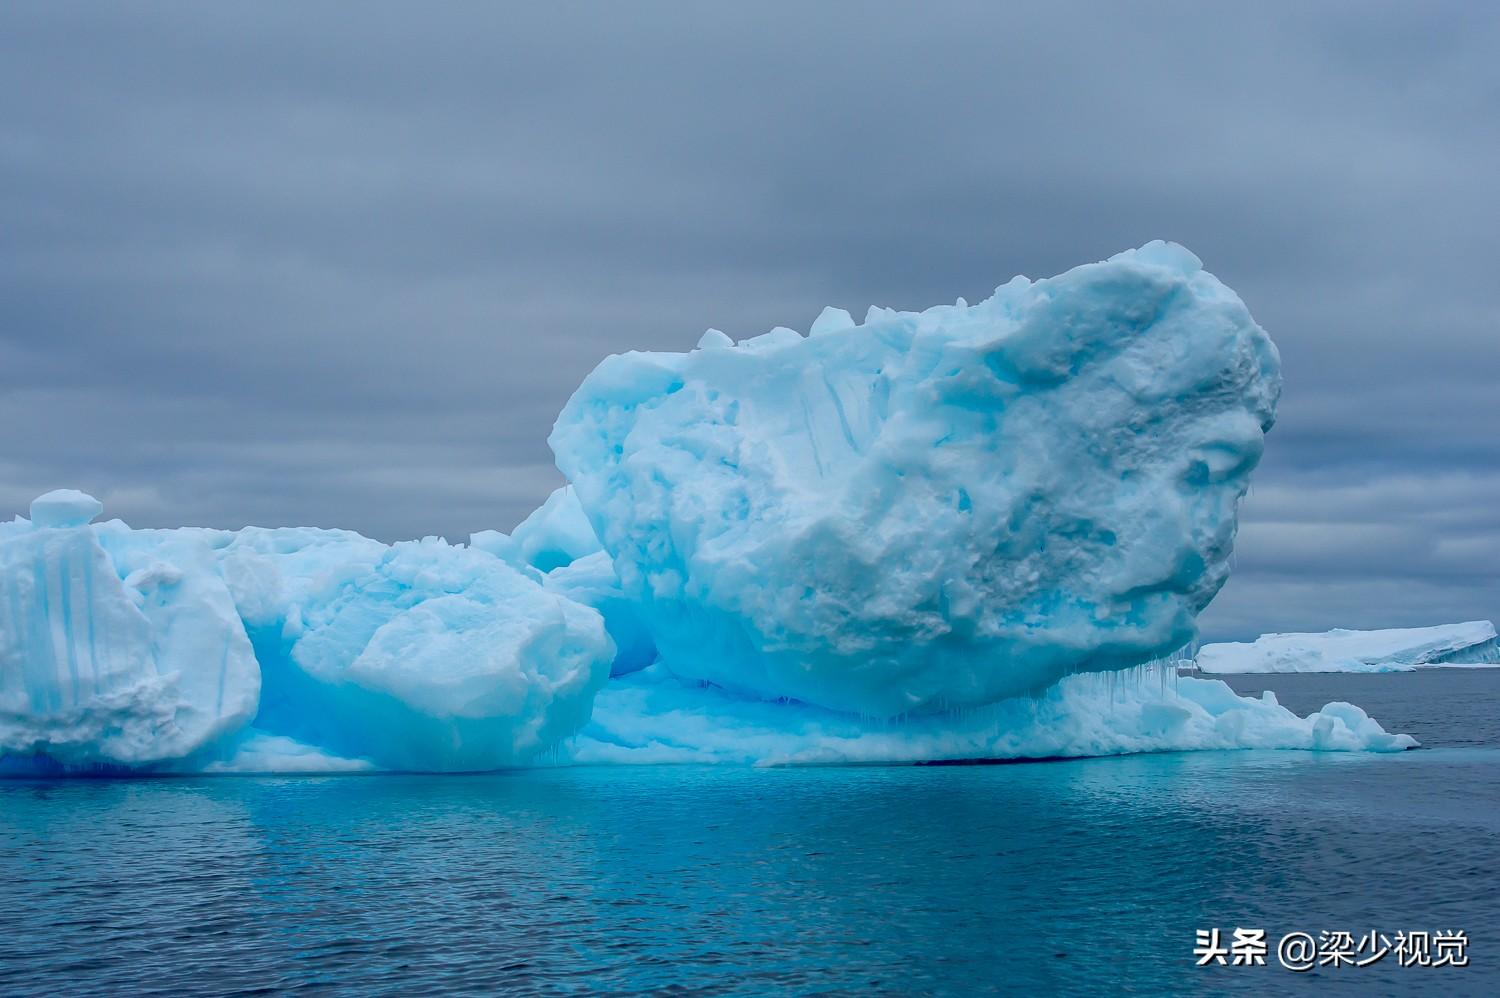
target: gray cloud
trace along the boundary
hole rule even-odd
[[[1204,620],[1210,635],[1496,615],[1500,406],[1495,175],[1500,164],[1500,19],[1483,5],[1328,4],[1230,11],[1191,4],[762,5],[741,11],[696,5],[429,5],[19,4],[0,10],[0,426],[0,501],[11,511],[45,488],[71,484],[100,493],[112,513],[138,525],[280,523],[340,524],[387,538],[511,526],[558,482],[544,441],[553,416],[602,355],[628,348],[687,348],[708,325],[743,337],[782,324],[804,329],[823,305],[916,307],[985,293],[1017,272],[1041,277],[1159,236],[1185,242],[1242,295],[1282,348],[1288,382],[1281,417],[1244,518],[1237,573]]]

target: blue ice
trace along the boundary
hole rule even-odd
[[[605,359],[567,403],[549,440],[568,482],[510,534],[483,530],[461,545],[434,538],[389,545],[346,531],[307,528],[135,530],[118,521],[95,523],[103,505],[81,492],[51,492],[0,531],[0,772],[468,770],[557,762],[894,762],[1208,748],[1400,749],[1411,745],[1350,705],[1334,704],[1307,718],[1211,681],[1178,680],[1169,654],[1195,637],[1195,619],[1227,576],[1238,508],[1274,417],[1280,382],[1277,351],[1238,298],[1181,246],[1154,243],[1044,281],[1012,280],[987,300],[913,312],[824,310],[805,336],[784,327],[739,343],[713,330],[689,353],[631,353]],[[1150,680],[1115,675],[1148,662],[1164,663]]]

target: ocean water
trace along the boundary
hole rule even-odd
[[[1500,669],[1387,675],[1234,677],[1242,693],[1270,688],[1299,712],[1347,698],[1427,747],[1395,756],[1259,752],[1194,753],[990,766],[763,770],[685,767],[548,769],[469,777],[399,776],[0,781],[0,995],[274,993],[381,994],[768,994],[1197,993],[1498,994],[1500,983]],[[1276,964],[1274,942],[1289,931],[1467,931],[1469,967],[1399,967],[1392,956],[1370,967],[1289,972]],[[1196,929],[1265,928],[1273,948],[1267,967],[1195,967]]]

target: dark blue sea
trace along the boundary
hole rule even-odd
[[[1343,994],[1500,995],[1500,670],[1440,670],[1400,675],[1235,677],[1240,692],[1270,688],[1299,713],[1348,699],[1426,747],[1394,756],[1264,752],[1193,753],[988,766],[766,770],[682,767],[545,769],[483,776],[243,777],[0,782],[0,995],[380,994],[1170,994],[1332,992]],[[1289,971],[1276,962],[1276,940],[1290,933],[1466,932],[1468,967],[1400,967],[1394,954],[1368,966]],[[1194,966],[1197,930],[1263,928],[1272,947],[1267,966]]]

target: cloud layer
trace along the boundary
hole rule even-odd
[[[1281,417],[1245,515],[1238,571],[1204,619],[1214,637],[1283,629],[1416,624],[1500,614],[1500,416],[1495,172],[1500,165],[1500,19],[1483,5],[1339,4],[1230,12],[1193,5],[772,5],[737,11],[697,5],[571,5],[526,11],[475,6],[343,5],[30,5],[0,10],[0,424],[0,512],[60,484],[92,490],[132,525],[306,523],[349,526],[386,539],[512,526],[558,481],[543,439],[570,390],[604,354],[631,348],[688,348],[708,325],[745,337],[782,323],[804,330],[823,305],[921,307],[962,295],[974,301],[1016,272],[1042,277],[1159,236],[1184,242],[1243,297],[1281,347],[1288,380]]]

